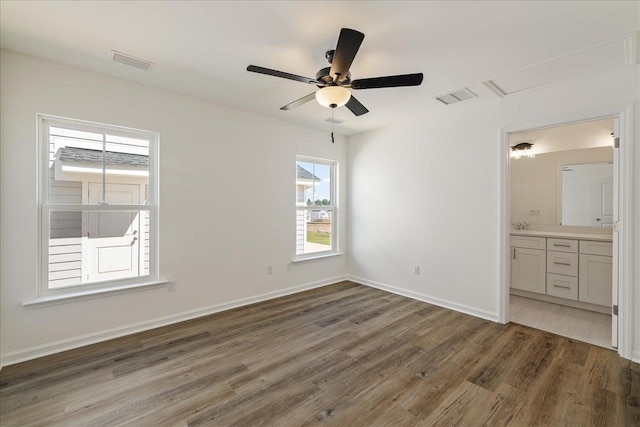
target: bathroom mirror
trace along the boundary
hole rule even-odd
[[[562,181],[561,224],[577,226],[612,227],[613,223],[613,162],[598,162],[596,163],[566,164],[562,165]]]
[[[511,222],[525,221],[532,225],[556,225],[596,227],[611,226],[613,199],[613,149],[608,146],[586,149],[561,151],[537,154],[535,158],[512,159],[510,163],[510,190]]]
[[[509,146],[513,147],[523,142],[529,142],[532,146],[534,157],[510,158],[509,166],[510,190],[510,218],[512,223],[525,222],[530,225],[582,227],[611,227],[613,211],[613,166],[614,154],[613,145],[614,119],[603,119],[509,134]],[[612,230],[608,229],[606,235]]]

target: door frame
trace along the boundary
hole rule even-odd
[[[633,316],[632,286],[633,282],[633,228],[640,225],[633,223],[632,210],[634,205],[632,171],[632,164],[634,156],[634,105],[631,104],[598,110],[565,115],[505,126],[500,129],[500,174],[501,178],[500,191],[500,282],[498,299],[499,303],[499,323],[509,323],[510,236],[510,166],[509,133],[540,129],[608,118],[618,118],[620,140],[617,187],[618,191],[618,223],[614,230],[614,245],[617,239],[618,255],[617,260],[618,282],[618,354],[627,359],[632,358]]]

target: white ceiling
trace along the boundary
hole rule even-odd
[[[327,65],[324,52],[335,47],[340,28],[347,27],[364,32],[365,40],[351,68],[353,79],[423,71],[425,79],[421,87],[363,90],[353,93],[371,112],[356,118],[345,108],[336,110],[336,118],[347,121],[336,127],[336,132],[347,135],[378,128],[409,118],[426,117],[432,109],[459,108],[457,104],[445,106],[432,98],[468,86],[481,97],[461,104],[487,101],[496,97],[480,83],[523,67],[637,31],[640,27],[640,2],[588,1],[552,2],[364,2],[265,2],[196,2],[4,1],[0,2],[0,38],[2,48],[13,50],[284,120],[321,129],[328,129],[329,110],[311,102],[291,111],[280,111],[280,107],[313,91],[315,86],[247,72],[247,65],[252,64],[310,77]],[[140,71],[111,61],[112,49],[157,63],[152,72]]]

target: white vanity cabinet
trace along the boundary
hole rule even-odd
[[[601,305],[611,306],[612,302],[612,243],[606,242],[580,241],[579,272],[579,300],[584,302]]]
[[[546,288],[546,242],[544,238],[526,237],[513,236],[511,239],[511,285],[512,288],[535,293],[545,294]]]
[[[513,294],[596,311],[609,313],[612,302],[612,242],[604,241],[565,238],[511,235],[511,289]]]

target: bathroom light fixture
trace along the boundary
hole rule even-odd
[[[343,87],[337,86],[328,86],[318,90],[315,94],[316,99],[319,104],[327,108],[335,108],[343,106],[348,102],[351,97],[351,94],[349,90]]]
[[[531,158],[535,157],[534,152],[533,154],[532,148],[533,144],[529,142],[521,142],[511,147],[511,158],[516,159],[523,157],[527,157]]]

